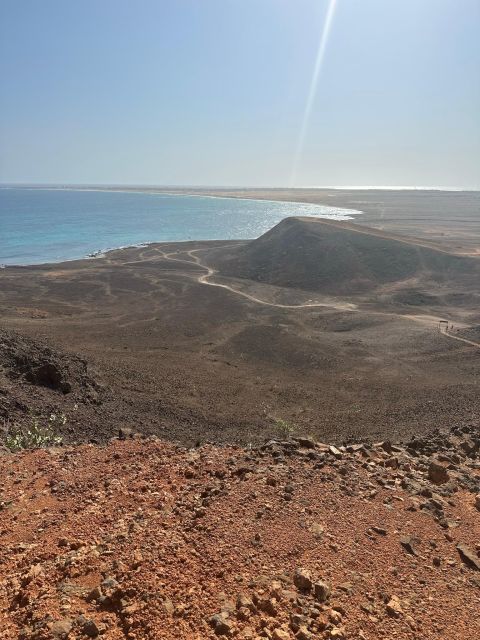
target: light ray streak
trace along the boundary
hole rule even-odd
[[[290,183],[291,188],[295,185],[298,168],[303,150],[306,135],[317,90],[318,82],[327,45],[337,1],[338,0],[329,0],[327,11],[320,38],[319,46],[317,54],[304,113],[302,124],[292,165],[292,169]]]

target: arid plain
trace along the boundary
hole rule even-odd
[[[333,203],[366,211],[351,223],[332,224],[308,219],[287,219],[256,242],[198,242],[159,244],[110,252],[102,258],[33,267],[11,267],[0,271],[0,307],[10,365],[4,366],[1,405],[4,418],[19,420],[41,407],[69,415],[64,434],[69,441],[105,440],[118,432],[118,425],[190,444],[197,441],[253,443],[285,429],[335,443],[350,439],[402,439],[436,426],[477,422],[480,411],[479,380],[480,270],[480,195],[473,193],[309,190],[281,191],[224,191],[210,193]],[[70,380],[73,393],[61,394],[39,385],[35,394],[22,374],[22,360],[32,350],[41,355],[46,347]],[[72,363],[81,361],[84,373],[93,381],[86,393]],[[449,321],[449,332],[441,331],[440,319]]]

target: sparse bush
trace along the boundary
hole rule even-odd
[[[41,424],[39,417],[32,418],[32,422],[30,426],[8,425],[4,436],[4,444],[10,451],[15,452],[22,450],[31,449],[46,448],[52,446],[59,446],[62,442],[62,438],[56,434],[55,427],[59,425],[63,426],[67,420],[64,414],[57,415],[52,413],[48,419],[46,424]]]
[[[295,425],[284,420],[279,418],[275,420],[275,424],[278,431],[282,438],[287,439],[295,433],[296,429]]]

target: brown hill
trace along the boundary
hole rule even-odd
[[[474,290],[480,275],[480,260],[454,255],[438,248],[432,243],[418,243],[414,240],[388,235],[373,229],[366,229],[356,225],[309,218],[287,218],[256,240],[234,247],[214,249],[209,256],[209,262],[223,275],[249,279],[276,285],[314,291],[332,295],[346,294],[351,295],[372,291],[383,285],[409,281],[409,285],[454,284],[466,290]]]

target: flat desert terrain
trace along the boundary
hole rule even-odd
[[[470,234],[470,246],[453,247],[453,234],[460,234],[457,218],[451,214],[449,232],[440,238],[411,237],[354,223],[336,223],[298,218],[287,219],[256,241],[168,243],[114,251],[101,258],[40,266],[6,268],[0,272],[0,310],[4,329],[0,346],[3,350],[1,410],[5,420],[18,420],[44,408],[69,416],[64,435],[68,441],[105,440],[118,432],[119,425],[142,433],[153,434],[188,444],[205,441],[250,443],[287,431],[337,443],[354,439],[402,439],[434,427],[477,423],[480,412],[479,375],[480,341],[479,266],[474,247],[479,235]],[[407,224],[408,216],[391,215],[391,226]],[[467,223],[473,227],[479,222],[472,209]],[[54,375],[43,375],[47,363],[53,363]],[[42,377],[34,372],[43,366]]]

